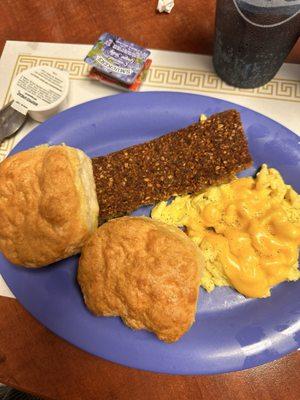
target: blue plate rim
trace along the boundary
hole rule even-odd
[[[191,96],[196,97],[209,98],[228,105],[232,105],[232,108],[236,108],[240,111],[241,110],[250,111],[267,119],[284,128],[287,132],[289,134],[300,139],[298,135],[282,124],[273,119],[268,117],[265,115],[250,108],[231,102],[211,96],[202,95],[180,92],[175,92],[171,91],[167,92],[163,91],[155,91],[151,92],[146,92],[114,95],[103,98],[96,99],[74,106],[51,118],[42,125],[48,125],[48,124],[64,115],[72,110],[84,107],[89,107],[91,103],[106,102],[110,102],[112,98],[114,99],[120,96],[135,96],[163,95],[180,96]],[[189,375],[199,374],[199,369],[195,370],[191,369],[187,372],[170,371],[160,370],[159,369],[155,370],[147,368],[137,367],[130,363],[124,364],[123,365],[132,368],[137,368],[155,372],[172,374]],[[41,125],[32,130],[29,134],[16,145],[9,154],[15,154],[25,143],[25,148],[28,140],[31,141],[33,131],[34,132],[40,129]],[[225,370],[222,367],[219,371],[203,370],[200,373],[203,374],[214,374],[228,372],[238,370],[234,366],[231,368],[227,366]],[[278,359],[278,355],[271,356],[269,355],[268,359],[255,362],[242,370],[247,369]],[[296,349],[292,349],[280,354],[281,357]],[[109,360],[113,362],[119,362],[112,356]],[[62,338],[78,347],[77,344],[62,337]],[[38,320],[32,312],[25,307],[34,317],[34,318]],[[84,350],[92,354],[93,353],[86,349]],[[30,134],[31,138],[29,138]]]

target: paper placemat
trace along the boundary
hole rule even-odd
[[[237,103],[261,113],[279,122],[300,135],[300,65],[290,64],[284,64],[274,79],[264,86],[256,89],[241,89],[232,87],[221,81],[213,71],[211,57],[207,56],[185,53],[151,50],[151,56],[153,63],[141,91],[177,91],[208,95]],[[0,107],[10,101],[10,91],[13,78],[22,71],[30,67],[41,65],[47,65],[68,70],[70,74],[70,90],[65,109],[96,98],[117,94],[118,90],[103,85],[87,78],[88,67],[83,60],[92,45],[59,44],[30,42],[7,41],[0,60]],[[17,135],[4,141],[0,147],[0,161],[5,158],[11,149],[29,132],[39,123],[30,120]],[[0,295],[12,297],[13,296],[0,274]]]

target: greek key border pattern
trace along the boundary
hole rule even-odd
[[[145,82],[146,86],[161,88],[166,90],[170,89],[174,90],[212,93],[225,94],[248,97],[261,98],[276,100],[296,102],[300,102],[300,81],[278,78],[274,79],[264,86],[256,89],[243,89],[231,87],[221,80],[215,73],[208,71],[192,69],[157,66],[153,65],[150,69]],[[72,80],[78,80],[87,79],[88,66],[83,60],[77,59],[69,59],[53,57],[47,57],[23,54],[18,57],[5,98],[4,105],[11,100],[10,94],[11,84],[15,76],[21,72],[31,67],[45,65],[63,69],[68,71]],[[15,138],[14,137],[4,141],[0,147],[0,160],[3,159],[14,146]]]
[[[294,80],[276,78],[272,80],[264,86],[253,89],[245,89],[235,88],[228,85],[219,78],[215,73],[207,71],[155,66],[150,69],[146,82],[148,86],[168,88],[201,92],[219,93],[249,97],[262,98],[285,101],[300,102],[300,81]]]

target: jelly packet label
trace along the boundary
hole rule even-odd
[[[146,77],[147,73],[150,68],[152,61],[152,60],[148,58],[145,63],[143,68],[139,75],[137,77],[133,84],[129,85],[126,85],[122,82],[117,81],[112,78],[107,76],[103,74],[98,70],[94,67],[91,69],[88,76],[92,79],[96,80],[102,83],[113,87],[119,89],[127,91],[138,91]]]
[[[127,85],[132,84],[143,68],[145,62],[150,55],[150,51],[140,46],[125,40],[109,33],[104,33],[99,38],[91,50],[85,58],[85,62],[91,65],[101,72]]]

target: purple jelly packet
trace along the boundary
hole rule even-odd
[[[145,62],[150,55],[150,51],[140,46],[109,33],[103,33],[85,58],[85,62],[91,65],[104,74],[128,85],[133,83],[143,67]]]

